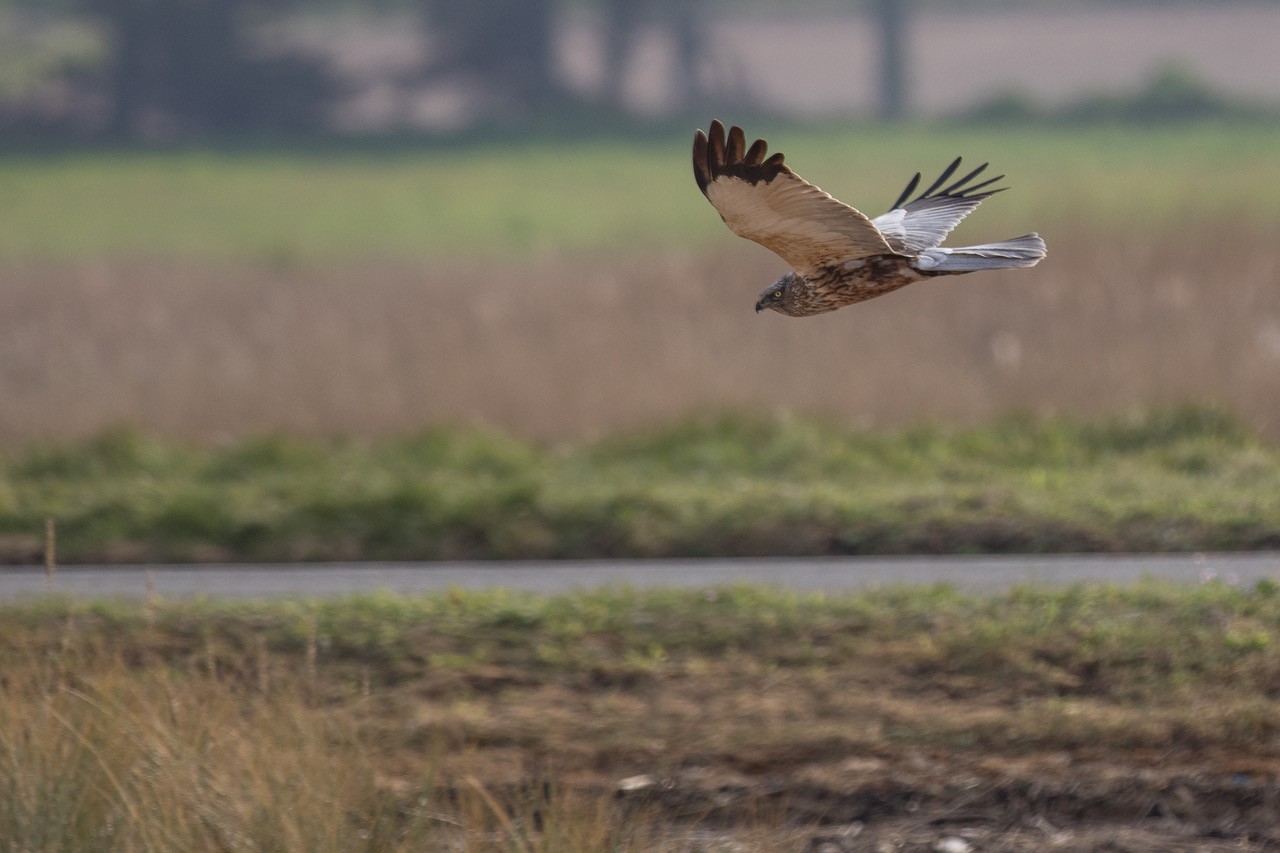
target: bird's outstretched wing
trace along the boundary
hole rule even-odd
[[[982,191],[1005,176],[1001,175],[976,184],[971,184],[989,165],[984,163],[961,178],[942,188],[960,166],[961,158],[957,157],[930,187],[908,203],[920,182],[921,174],[917,172],[890,210],[872,221],[895,251],[914,256],[925,250],[938,246],[950,231],[985,199],[1006,188]]]
[[[748,149],[742,129],[734,125],[727,134],[721,121],[712,121],[707,135],[697,129],[693,143],[693,169],[699,187],[732,231],[777,253],[802,276],[849,261],[876,255],[896,253],[876,226],[863,214],[799,177],[785,164],[781,152],[766,158],[766,141],[757,139]]]

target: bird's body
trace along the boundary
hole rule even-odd
[[[735,126],[727,132],[719,121],[713,121],[708,134],[696,131],[693,148],[694,173],[699,186],[731,230],[774,251],[795,269],[775,282],[761,296],[755,307],[798,317],[820,314],[887,293],[924,278],[982,270],[1031,267],[1046,255],[1043,240],[1034,233],[1001,242],[958,248],[942,248],[941,241],[965,216],[998,190],[984,190],[1000,177],[973,184],[973,180],[985,169],[986,163],[943,188],[961,163],[958,157],[928,190],[911,200],[921,177],[917,173],[889,212],[872,220],[791,172],[780,153],[765,158],[766,144],[760,139],[747,148],[743,131]]]
[[[808,278],[790,272],[764,292],[757,306],[758,310],[771,309],[789,316],[799,317],[820,314],[891,292],[926,277],[911,266],[910,259],[893,255],[885,254],[848,262],[843,265],[828,268]],[[771,296],[775,290],[782,294],[778,297]]]

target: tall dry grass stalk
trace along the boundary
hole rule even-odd
[[[45,576],[46,590],[51,590],[56,567],[56,531],[55,520],[51,517],[47,517],[45,523],[43,557]]]
[[[1038,269],[925,282],[849,310],[801,321],[751,311],[756,294],[784,267],[763,249],[733,240],[719,253],[546,257],[520,263],[479,261],[446,266],[371,261],[330,268],[246,266],[159,262],[8,266],[0,302],[0,442],[85,435],[122,422],[201,441],[268,430],[381,435],[412,430],[425,422],[478,420],[532,436],[573,437],[674,419],[696,410],[738,408],[826,412],[870,426],[930,418],[975,421],[1008,409],[1102,415],[1188,400],[1229,406],[1274,436],[1280,432],[1280,244],[1261,229],[1187,221],[1184,227],[1153,234],[1101,232],[1081,223],[1046,234],[1050,256]]]
[[[291,703],[241,697],[216,680],[195,672],[186,677],[161,671],[140,679],[123,666],[96,666],[90,675],[68,660],[61,665],[66,676],[50,681],[36,662],[8,662],[6,691],[0,714],[0,833],[14,849],[71,850],[337,850],[354,833],[342,804],[377,796],[364,754],[338,722],[319,718]],[[75,657],[80,650],[71,647],[63,655]]]
[[[688,827],[673,827],[645,808],[620,810],[611,790],[556,789],[554,785],[507,781],[518,769],[480,777],[466,770],[466,756],[454,755],[451,762],[464,769],[451,776],[389,777],[404,750],[413,750],[412,764],[431,766],[434,760],[420,754],[425,747],[365,726],[352,704],[334,695],[325,703],[313,702],[314,684],[302,672],[289,675],[279,666],[271,681],[236,678],[266,664],[249,659],[266,651],[244,650],[245,658],[207,644],[204,654],[220,657],[221,666],[195,659],[187,670],[162,661],[128,661],[90,636],[73,638],[70,624],[58,653],[6,660],[0,706],[0,839],[5,850],[92,851],[278,851],[282,853],[449,850],[459,853],[597,853],[602,850],[659,853],[690,850]],[[740,832],[758,841],[753,850],[797,849],[796,830],[779,829],[780,821],[772,828],[744,826]]]

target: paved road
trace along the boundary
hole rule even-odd
[[[1057,586],[1081,582],[1132,583],[1147,575],[1181,583],[1196,583],[1215,577],[1231,583],[1251,584],[1264,577],[1280,581],[1280,552],[1260,554],[850,558],[433,563],[385,563],[163,566],[139,567],[61,567],[48,587],[41,567],[0,568],[0,601],[52,592],[83,598],[140,597],[145,596],[147,571],[151,570],[155,592],[164,597],[203,596],[221,598],[323,597],[380,590],[408,593],[452,588],[477,589],[501,587],[547,593],[613,585],[689,587],[697,588],[741,582],[771,584],[799,590],[840,591],[875,585],[948,583],[974,591],[994,591],[1025,583]]]

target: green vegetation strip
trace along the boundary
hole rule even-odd
[[[279,264],[344,257],[418,257],[515,255],[551,249],[611,251],[659,246],[695,248],[728,244],[731,239],[694,187],[687,158],[691,127],[650,138],[480,142],[469,145],[404,146],[396,149],[113,152],[0,155],[0,260],[29,262],[119,258],[251,258]],[[956,237],[993,238],[1037,228],[1051,238],[1055,230],[1084,223],[1095,229],[1156,230],[1188,217],[1232,226],[1255,219],[1264,232],[1280,220],[1280,197],[1269,190],[1280,183],[1280,125],[1222,122],[1150,128],[1009,126],[984,129],[950,125],[802,127],[746,122],[749,133],[766,137],[804,176],[867,213],[882,213],[914,172],[939,170],[958,154],[975,163],[989,160],[1014,188]]]
[[[946,585],[892,588],[849,594],[798,593],[765,587],[737,586],[697,591],[613,589],[548,596],[510,591],[453,591],[413,597],[381,593],[320,601],[88,603],[53,597],[0,606],[0,652],[6,661],[40,663],[60,659],[78,679],[126,668],[208,674],[252,688],[262,655],[270,655],[277,673],[319,680],[335,701],[377,688],[405,687],[411,693],[461,703],[480,694],[558,684],[574,692],[715,679],[785,672],[823,684],[874,682],[895,693],[928,699],[938,688],[956,688],[951,698],[998,702],[1003,695],[1062,702],[1078,699],[1151,712],[1165,698],[1172,705],[1206,698],[1273,702],[1280,685],[1280,586],[1268,579],[1246,589],[1216,580],[1189,588],[1149,580],[1130,587],[1080,586],[1057,591],[1027,587],[996,596],[968,595]],[[1264,742],[1206,724],[1202,739],[1274,754],[1280,720],[1269,710]],[[1079,746],[1091,743],[1044,721],[1027,720],[1024,746]],[[40,678],[54,674],[41,664]],[[521,674],[513,684],[503,673]]]
[[[476,429],[433,429],[411,438],[372,443],[268,437],[215,448],[180,447],[121,430],[76,447],[34,447],[0,458],[0,551],[8,561],[38,562],[46,517],[57,521],[59,557],[65,561],[129,561],[526,558],[1259,549],[1280,547],[1280,449],[1250,434],[1236,420],[1210,410],[1185,408],[1130,421],[1091,425],[1062,420],[1007,419],[976,429],[915,428],[897,432],[855,431],[818,421],[721,418],[578,446],[547,448]]]

